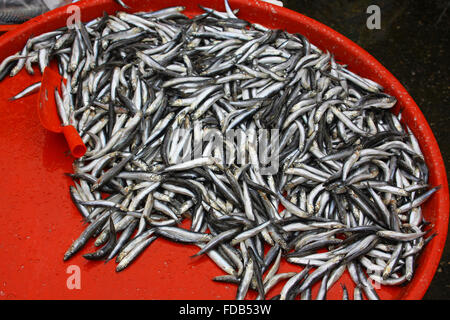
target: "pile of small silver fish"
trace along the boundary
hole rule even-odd
[[[421,206],[439,188],[428,185],[428,170],[417,139],[392,111],[397,99],[384,93],[381,86],[352,72],[335,61],[331,53],[322,51],[301,35],[270,29],[241,20],[225,1],[226,13],[203,7],[204,13],[190,19],[182,13],[184,7],[172,7],[152,12],[105,14],[97,19],[30,38],[22,51],[4,60],[0,67],[0,77],[15,75],[24,68],[32,74],[37,63],[41,72],[54,60],[67,82],[55,95],[62,124],[75,126],[88,149],[86,155],[74,162],[74,186],[70,187],[71,198],[88,225],[65,253],[64,260],[69,260],[92,239],[99,249],[82,257],[91,260],[117,261],[117,271],[124,270],[154,242],[161,238],[200,248],[196,256],[206,254],[226,273],[212,280],[237,285],[236,299],[244,299],[249,291],[256,291],[259,299],[326,299],[329,290],[347,269],[354,282],[353,294],[342,284],[342,299],[379,299],[374,283],[389,286],[403,285],[413,279],[417,257],[434,235],[425,229],[429,223],[423,218]],[[228,132],[239,129],[247,133],[265,129],[278,131],[278,143],[265,146],[275,154],[280,167],[273,173],[264,173],[257,139],[251,139],[243,150],[252,161],[241,165],[232,151],[240,150],[237,142],[226,138]],[[201,133],[205,135],[213,130],[225,140],[220,148],[212,140],[200,143],[201,150],[189,148],[188,157],[179,162],[181,152]],[[299,265],[299,272],[279,273],[281,262]],[[39,89],[41,83],[36,83],[11,99],[18,99]],[[311,289],[317,283],[321,283],[317,296],[312,296]],[[270,293],[279,282],[283,283],[281,293]],[[175,139],[175,131],[184,129],[185,135]],[[186,219],[190,220],[188,229],[179,226]]]

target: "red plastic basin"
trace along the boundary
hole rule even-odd
[[[236,291],[235,285],[215,283],[210,279],[224,273],[206,257],[190,258],[199,249],[194,246],[179,245],[160,239],[154,242],[132,266],[120,273],[115,273],[115,263],[89,262],[80,255],[95,250],[92,241],[83,251],[70,261],[64,263],[62,258],[65,251],[84,229],[80,216],[70,199],[68,190],[72,180],[62,175],[66,172],[72,172],[72,157],[68,156],[66,143],[63,137],[46,131],[40,124],[36,109],[37,95],[9,103],[8,98],[40,79],[39,71],[34,77],[22,71],[17,77],[5,79],[0,84],[0,165],[0,299],[234,299]],[[263,2],[252,0],[230,0],[231,8],[240,8],[238,17],[270,27],[303,34],[319,47],[332,52],[339,61],[348,65],[349,69],[382,84],[388,93],[394,95],[398,100],[397,110],[403,109],[403,118],[418,138],[430,170],[430,184],[443,186],[424,207],[424,215],[438,234],[426,248],[418,260],[415,278],[405,287],[382,287],[377,291],[382,299],[421,299],[425,293],[437,268],[445,244],[448,225],[449,199],[446,172],[437,142],[421,111],[402,85],[384,67],[365,51],[351,41],[322,24],[298,13]],[[70,13],[63,7],[36,18],[0,37],[0,60],[20,50],[31,35],[36,35],[65,26]],[[185,5],[188,15],[200,13],[197,3],[224,11],[223,0],[195,1],[155,0],[127,0],[133,11],[154,10],[177,5]],[[82,21],[88,21],[101,15],[105,11],[111,14],[121,9],[113,0],[79,1]],[[74,265],[80,268],[81,289],[68,289],[67,282],[71,275],[69,267]],[[328,299],[341,299],[341,288],[337,282],[331,290]],[[300,270],[297,266],[284,264],[279,272]],[[352,283],[347,274],[341,280],[350,288]],[[276,294],[276,287],[269,296]],[[255,294],[249,294],[248,298],[254,298]]]

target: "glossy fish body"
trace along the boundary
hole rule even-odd
[[[356,74],[334,60],[332,53],[322,51],[303,36],[248,23],[225,1],[225,12],[202,7],[205,13],[193,18],[186,17],[181,6],[150,12],[106,14],[89,22],[31,37],[23,49],[0,63],[0,77],[13,76],[24,69],[31,74],[35,65],[42,71],[55,58],[61,74],[68,80],[55,96],[62,122],[76,127],[89,151],[74,163],[74,185],[70,189],[71,198],[88,224],[85,230],[64,255],[64,260],[70,259],[93,238],[99,250],[83,256],[90,260],[110,260],[116,257],[117,273],[129,267],[160,238],[201,248],[193,257],[205,254],[227,275],[214,279],[236,284],[236,299],[245,299],[249,291],[256,291],[259,299],[265,299],[277,283],[284,282],[280,292],[273,293],[276,299],[326,299],[330,289],[348,269],[356,288],[341,286],[343,299],[379,299],[371,280],[387,285],[400,285],[413,279],[416,258],[433,236],[428,238],[420,206],[440,189],[429,185],[429,173],[418,141],[391,111],[397,99],[384,93],[380,85]],[[298,265],[298,273],[277,273],[285,261]],[[41,83],[36,83],[10,99],[14,100],[36,92]],[[316,297],[311,296],[315,284],[320,288]],[[367,275],[370,268],[381,273]],[[180,224],[186,220],[190,221],[186,229]],[[127,9],[126,1],[115,1]]]

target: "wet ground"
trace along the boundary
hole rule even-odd
[[[306,15],[327,25],[355,42],[370,53],[392,73],[402,83],[419,106],[429,123],[439,144],[446,167],[448,176],[450,176],[450,146],[449,142],[450,130],[450,79],[449,75],[450,57],[449,35],[450,29],[450,1],[446,0],[441,1],[405,0],[394,1],[388,0],[360,0],[356,1],[346,0],[283,0],[284,6],[288,8]],[[448,239],[438,270],[426,294],[424,299],[450,299],[450,239]],[[381,18],[381,28],[370,30],[367,26],[367,19],[372,15],[365,12],[370,5],[376,5],[380,8]]]

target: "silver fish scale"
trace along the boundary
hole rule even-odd
[[[272,295],[274,299],[310,298],[312,285],[322,281],[318,298],[323,299],[330,287],[326,282],[337,283],[346,265],[358,289],[370,299],[378,299],[376,284],[400,285],[413,279],[415,258],[433,237],[424,238],[426,222],[422,216],[421,205],[439,189],[428,186],[428,170],[416,138],[390,110],[397,102],[376,83],[361,77],[335,62],[332,54],[320,50],[301,35],[272,30],[240,20],[226,3],[226,13],[204,7],[205,13],[191,19],[182,14],[183,7],[173,7],[154,12],[133,14],[122,12],[30,39],[23,52],[6,59],[0,66],[2,78],[23,68],[32,73],[31,65],[37,65],[43,71],[53,57],[61,74],[68,80],[57,100],[60,117],[76,127],[88,149],[87,155],[74,161],[72,199],[89,224],[87,229],[65,254],[65,260],[70,259],[94,236],[99,250],[85,258],[110,260],[116,256],[117,272],[126,268],[160,236],[180,243],[195,244],[229,276],[214,279],[238,284],[236,298],[243,300],[252,289],[259,293],[258,300]],[[284,275],[276,273],[281,262],[289,262],[314,271]],[[266,172],[268,162],[261,155],[261,151],[271,150],[276,171]],[[249,136],[247,143],[241,144],[228,134],[241,132]],[[275,282],[286,280],[281,296],[271,292]],[[36,84],[13,97],[18,98],[36,91]],[[257,135],[265,130],[269,132],[266,145]],[[190,227],[184,228],[179,224],[190,219]],[[344,299],[348,298],[347,289],[341,284]],[[240,162],[242,153],[247,155],[247,163]],[[264,255],[267,245],[272,249]]]

